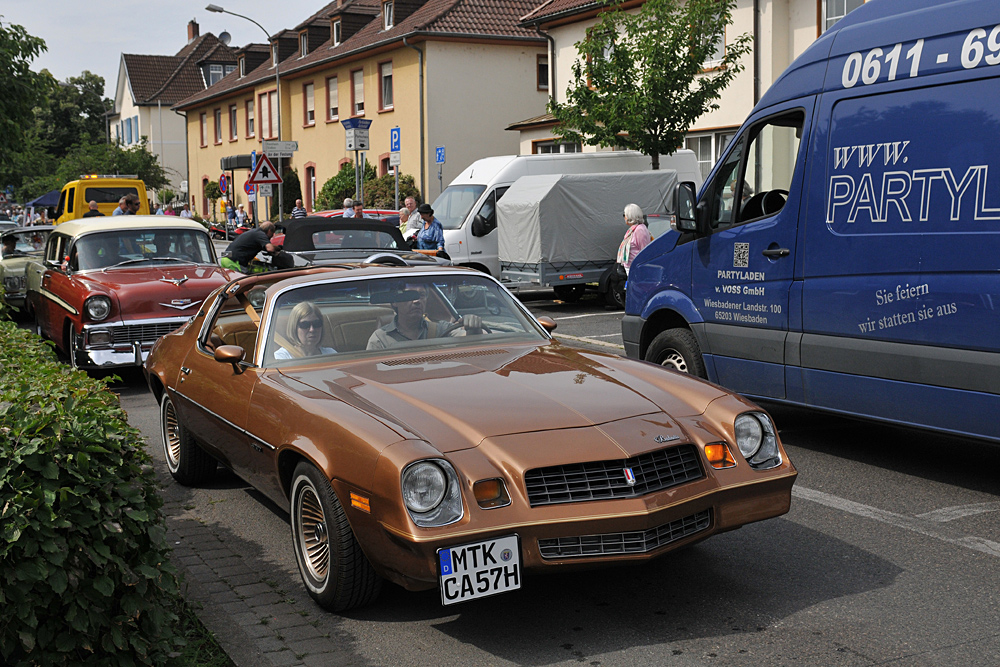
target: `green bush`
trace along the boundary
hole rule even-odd
[[[319,210],[338,209],[342,207],[344,198],[353,198],[356,192],[355,169],[353,161],[342,165],[338,173],[326,181],[318,193],[315,208]],[[365,182],[376,178],[376,169],[365,159],[364,178]]]
[[[386,174],[376,179],[365,182],[364,191],[365,207],[391,209],[395,208],[395,177],[391,174]],[[415,184],[414,177],[408,174],[401,174],[399,180],[399,203],[401,207],[406,196],[413,196],[418,203],[420,199],[420,192]]]
[[[0,323],[0,663],[7,665],[160,665],[172,662],[185,641],[175,634],[179,595],[176,571],[168,561],[162,505],[151,464],[138,431],[129,426],[116,396],[101,382],[57,362],[52,351],[30,333],[3,319]]]

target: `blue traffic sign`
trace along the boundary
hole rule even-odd
[[[401,137],[400,128],[396,127],[390,130],[390,152],[400,152]]]
[[[368,130],[372,122],[372,119],[354,118],[341,120],[341,123],[345,129],[359,129]]]
[[[255,169],[256,165],[257,157],[256,151],[252,150],[250,154],[251,160],[251,167],[250,165],[251,172]]]
[[[445,155],[445,146],[437,146],[436,149],[436,164],[443,164],[446,162]]]

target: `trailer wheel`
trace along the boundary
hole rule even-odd
[[[652,362],[680,372],[688,373],[706,380],[707,376],[704,362],[696,338],[690,330],[683,328],[674,328],[662,332],[655,337],[648,349],[645,356],[646,361]]]
[[[573,303],[577,302],[584,294],[586,287],[584,284],[574,284],[570,285],[558,285],[553,287],[557,298],[566,302]]]

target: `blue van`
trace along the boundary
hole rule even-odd
[[[622,330],[627,355],[696,374],[749,396],[1000,441],[1000,169],[1000,11],[996,0],[871,0],[840,21],[802,53],[765,94],[697,194],[691,184],[677,186],[677,228],[653,241],[631,264]]]

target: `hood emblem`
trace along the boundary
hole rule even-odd
[[[166,278],[166,277],[159,279],[162,282],[169,283],[179,287],[185,282],[190,279],[186,275],[182,278],[176,279]]]
[[[190,299],[174,299],[169,303],[158,303],[162,306],[179,310],[184,310],[201,302]]]
[[[625,476],[626,483],[631,487],[635,486],[636,480],[633,470],[627,467],[622,469]]]
[[[676,435],[665,436],[661,435],[657,435],[654,439],[655,442],[661,444],[663,443],[675,441],[680,439],[680,436]]]

